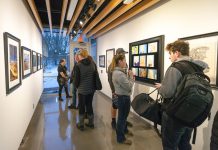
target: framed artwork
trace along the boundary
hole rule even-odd
[[[40,65],[41,60],[39,59],[41,59],[40,55],[42,54],[37,53],[37,71],[41,69],[40,68],[41,64]]]
[[[32,72],[36,72],[37,70],[37,53],[34,51],[32,51]]]
[[[108,72],[108,66],[110,65],[115,54],[115,49],[108,49],[110,50],[106,50],[106,72]]]
[[[42,59],[42,57],[43,59],[42,54],[40,54],[40,69],[44,68],[43,67],[43,65],[42,61],[44,61]]]
[[[31,68],[31,51],[30,49],[23,46],[21,48],[22,52],[21,50],[22,54],[22,72],[23,78],[24,78],[28,77],[31,73],[32,69]]]
[[[180,38],[178,39],[184,40],[188,42],[190,47],[190,57],[191,57],[196,60],[201,60],[207,63],[209,67],[210,68],[206,69],[205,74],[209,76],[210,78],[210,83],[212,87],[218,87],[218,72],[217,74],[218,67],[217,63],[218,53],[218,32],[212,32],[214,33],[210,33],[192,36],[188,37]]]
[[[19,87],[22,83],[21,70],[21,50],[20,39],[19,39],[16,37],[7,32],[6,32],[3,34],[4,38],[4,46],[5,64],[5,69],[6,87],[6,94],[9,94]]]
[[[99,58],[99,67],[105,67],[105,55],[100,55]]]
[[[164,64],[164,35],[160,35],[162,36],[159,36],[130,43],[129,46],[130,51],[129,56],[129,66],[130,68],[133,72],[135,76],[136,81],[153,84],[156,82],[161,82],[162,78],[163,78]]]

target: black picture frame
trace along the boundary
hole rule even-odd
[[[6,90],[6,94],[9,94],[19,87],[22,83],[21,68],[21,42],[18,38],[7,32],[5,32],[3,33],[4,39],[4,50],[5,62],[5,66]]]
[[[37,71],[41,70],[40,69],[41,64],[39,63],[41,62],[40,58],[41,60],[40,53],[37,53]]]
[[[105,55],[100,55],[99,58],[99,67],[103,67],[104,69],[105,65]]]
[[[32,71],[34,74],[37,70],[37,53],[36,52],[32,50]]]
[[[218,60],[218,32],[213,32],[209,33],[202,34],[186,37],[178,38],[181,40],[187,41],[189,43],[190,51],[190,57],[192,57],[194,59],[201,60],[207,63],[208,64],[210,69],[206,70],[209,72],[205,72],[206,75],[210,77],[210,83],[213,88],[218,88],[218,74],[217,69],[218,71],[218,64],[217,66]]]
[[[161,82],[163,78],[164,66],[164,35],[160,35],[160,36],[153,37],[151,38],[129,43],[129,69],[132,70],[135,76],[135,80],[144,83],[153,84],[157,82]]]
[[[31,75],[32,71],[32,56],[31,52],[32,53],[31,49],[30,49],[26,47],[22,46],[21,48],[22,56],[22,75],[23,79]]]
[[[42,54],[40,54],[40,69],[44,68],[43,67],[43,63],[41,62],[43,62],[42,58],[43,60]]]
[[[115,54],[115,49],[113,48],[114,49],[110,49],[106,50],[106,72],[108,72],[108,66],[110,65]]]

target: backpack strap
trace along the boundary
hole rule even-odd
[[[195,64],[192,62],[185,60],[180,60],[182,61],[174,62],[171,64],[171,67],[173,67],[177,69],[181,72],[182,76],[187,75],[185,74],[190,74],[198,72],[196,73],[203,73],[203,71],[202,67],[201,67],[196,64]]]

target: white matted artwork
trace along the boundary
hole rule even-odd
[[[108,68],[111,63],[115,53],[115,49],[108,49],[110,50],[106,50],[106,72],[108,72]]]
[[[157,52],[158,47],[158,43],[156,42],[151,42],[153,43],[149,43],[148,46],[148,53],[152,53]]]
[[[4,44],[5,66],[6,90],[6,94],[9,94],[16,89],[22,84],[21,69],[21,54],[20,39],[7,32],[4,32]]]
[[[190,57],[191,57],[196,60],[201,60],[207,63],[209,67],[209,68],[205,70],[205,74],[209,76],[210,78],[210,84],[217,87],[217,60],[218,52],[217,54],[218,46],[218,32],[213,32],[215,33],[211,33],[193,36],[191,37],[181,38],[181,39],[186,41],[189,43],[190,51]]]

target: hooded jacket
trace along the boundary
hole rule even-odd
[[[167,70],[165,74],[165,76],[161,84],[161,87],[159,88],[159,92],[162,96],[162,97],[166,99],[168,98],[172,98],[174,95],[176,91],[178,85],[182,78],[182,74],[177,68],[170,66]],[[192,62],[198,66],[203,70],[207,68],[208,68],[208,64],[200,60],[194,60],[191,58],[187,56],[184,56],[180,58],[175,62],[186,60],[184,61],[188,61]]]
[[[74,69],[75,69],[73,82],[77,89],[79,94],[87,95],[95,92],[94,84],[95,74],[96,66],[94,62],[87,58],[84,59],[80,61],[76,64]]]

